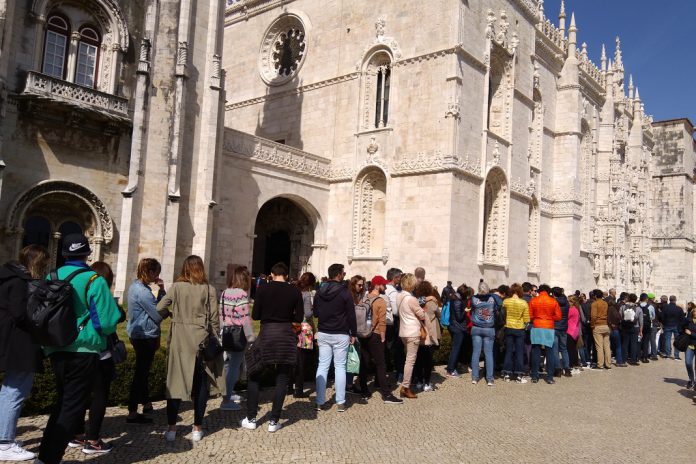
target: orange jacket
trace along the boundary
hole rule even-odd
[[[549,296],[547,292],[541,291],[539,295],[531,300],[529,304],[529,315],[534,328],[554,329],[554,321],[558,321],[562,319],[562,315],[560,307],[555,298]]]

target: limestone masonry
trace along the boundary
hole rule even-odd
[[[573,16],[562,7],[558,22],[546,18],[541,0],[326,1],[312,0],[146,0],[0,0],[0,215],[0,259],[9,260],[27,243],[49,246],[57,265],[61,237],[76,230],[87,234],[95,251],[89,259],[108,261],[116,271],[115,294],[122,296],[141,257],[154,256],[163,263],[163,277],[171,283],[183,258],[192,253],[204,257],[214,284],[223,288],[228,263],[248,264],[254,273],[266,272],[275,261],[287,261],[294,276],[308,269],[321,277],[332,262],[347,263],[347,272],[372,276],[394,266],[407,270],[424,265],[428,279],[441,287],[446,280],[473,285],[482,277],[492,285],[516,281],[548,282],[570,290],[599,288],[677,295],[682,302],[695,298],[694,127],[687,119],[654,122],[647,114],[627,64],[625,70],[620,39],[602,51],[599,66],[591,61]]]

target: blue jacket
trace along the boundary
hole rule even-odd
[[[495,296],[491,294],[485,295],[476,295],[471,298],[471,317],[473,326],[483,328],[495,328],[495,314],[499,309]]]
[[[683,322],[685,318],[684,312],[677,305],[673,303],[668,304],[663,306],[662,311],[662,321],[664,328],[675,328],[680,327]]]
[[[158,313],[156,307],[157,303],[164,296],[164,292],[160,292],[157,299],[153,294],[150,288],[146,286],[141,280],[135,280],[130,286],[128,292],[128,314],[127,333],[131,339],[138,339],[159,338],[161,333],[160,326],[162,318]]]
[[[568,316],[570,304],[566,296],[561,296],[556,298],[561,310],[562,319],[554,322],[554,328],[563,332],[567,331],[568,327]]]

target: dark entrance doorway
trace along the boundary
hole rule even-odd
[[[263,205],[258,213],[255,226],[255,234],[252,267],[252,273],[256,275],[262,274],[269,274],[271,266],[279,262],[284,262],[290,268],[290,277],[297,277],[305,270],[311,254],[314,237],[314,226],[307,214],[294,202],[286,198],[274,198]]]

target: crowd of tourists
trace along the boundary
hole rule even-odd
[[[0,267],[0,370],[3,374],[0,403],[0,460],[59,464],[67,447],[80,448],[87,454],[107,454],[113,447],[99,435],[117,362],[123,362],[125,348],[116,335],[117,325],[127,319],[126,330],[136,357],[125,423],[152,424],[153,407],[148,389],[149,373],[161,340],[161,323],[169,317],[171,323],[167,340],[166,417],[165,441],[176,441],[181,401],[193,401],[194,418],[190,438],[193,442],[203,439],[203,422],[210,394],[222,394],[221,411],[242,411],[241,428],[256,429],[261,379],[271,376],[275,383],[268,432],[280,430],[283,403],[289,391],[295,398],[309,398],[305,383],[308,373],[315,378],[315,396],[310,403],[317,412],[346,411],[346,395],[355,395],[363,404],[373,396],[368,382],[374,374],[373,388],[387,404],[398,405],[436,389],[432,377],[435,350],[440,349],[444,329],[450,333],[451,345],[446,368],[447,379],[458,379],[470,371],[470,381],[494,386],[496,378],[508,382],[554,384],[559,377],[573,377],[588,369],[634,366],[664,358],[678,359],[684,350],[689,389],[694,389],[696,314],[692,302],[684,312],[673,297],[623,293],[617,296],[615,290],[566,293],[563,288],[525,282],[491,288],[482,279],[474,288],[463,284],[455,288],[450,282],[439,292],[419,266],[411,274],[392,267],[385,276],[347,278],[342,264],[333,264],[320,282],[309,271],[290,283],[286,264],[274,264],[268,278],[253,280],[246,266],[229,266],[226,288],[220,294],[209,283],[201,257],[186,257],[177,280],[165,290],[159,261],[146,257],[139,262],[135,279],[127,291],[127,316],[110,293],[114,273],[105,262],[86,263],[92,251],[84,234],[65,236],[62,247],[63,265],[48,274],[49,256],[44,248],[33,244],[22,249],[17,260]],[[30,395],[34,378],[46,356],[50,361],[55,380],[57,397],[36,456],[16,441],[16,428],[24,400]],[[58,290],[69,283],[71,317],[59,311]],[[246,406],[234,388],[245,371],[247,379]],[[41,325],[37,315],[51,307],[55,316]],[[327,387],[332,379],[334,396],[327,396]],[[257,335],[251,320],[260,322]],[[65,335],[66,324],[73,334]]]

